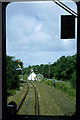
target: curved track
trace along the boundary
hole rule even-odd
[[[28,88],[22,100],[20,103],[19,106],[18,106],[16,111],[18,112],[21,107],[23,102],[24,102],[25,98],[28,93],[29,90],[29,85],[28,85]],[[27,83],[28,84],[28,83]]]
[[[38,93],[36,89],[36,88],[32,82],[27,82],[28,86],[28,88],[21,102],[17,108],[17,114],[20,114],[25,115],[23,114],[29,115],[27,114],[32,115],[39,115],[39,106]]]

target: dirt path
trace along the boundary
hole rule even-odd
[[[57,88],[53,88],[53,87],[48,85],[44,83],[38,82],[34,82],[35,85],[37,89],[39,96],[39,103],[40,115],[50,115],[57,116],[64,115],[62,116],[66,115],[70,116],[74,114],[76,107],[76,100],[72,98],[66,94],[61,91],[56,89]]]

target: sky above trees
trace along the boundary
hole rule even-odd
[[[51,1],[50,2],[46,1],[47,2],[14,2],[9,4],[6,9],[6,54],[10,56],[14,56],[16,59],[20,59],[24,64],[24,67],[31,65],[35,65],[46,64],[49,62],[53,63],[62,56],[64,55],[66,56],[73,55],[76,53],[77,49],[77,36],[75,31],[75,39],[60,39],[60,31],[61,27],[60,24],[61,20],[60,19],[61,15],[65,15],[70,14],[64,10]],[[64,2],[64,3],[76,12],[77,12],[77,8],[75,3],[73,2]]]

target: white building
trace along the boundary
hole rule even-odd
[[[33,70],[34,69],[31,69],[31,73],[28,77],[28,80],[34,80],[32,81],[36,80],[36,75]]]
[[[39,81],[44,78],[42,74],[37,74],[36,77],[37,81]]]
[[[29,76],[28,75],[28,80],[32,80],[35,81],[33,80],[39,81],[44,78],[42,74],[38,74],[36,75],[33,70],[32,68],[31,71],[31,72]]]

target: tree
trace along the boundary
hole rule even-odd
[[[72,81],[71,80],[73,75],[75,70],[76,70],[76,59],[77,55],[76,54],[72,56],[68,56],[66,57],[64,56],[60,57],[57,61],[52,64],[50,64],[50,78],[53,79],[51,78],[56,77],[54,78],[60,80],[60,79],[65,81],[66,80]],[[26,73],[30,73],[31,72],[31,68],[33,68],[33,69],[36,74],[40,74],[38,73],[43,74],[44,78],[49,78],[49,65],[47,64],[43,65],[45,64],[41,64],[41,65],[30,66],[26,68],[25,69]],[[75,82],[74,83],[75,85]]]
[[[20,84],[19,78],[18,71],[15,70],[19,67],[17,67],[17,63],[15,59],[14,61],[14,57],[10,56],[12,57],[6,55],[6,73],[7,77],[6,75],[7,79],[7,89],[14,89],[19,87],[19,82]]]

